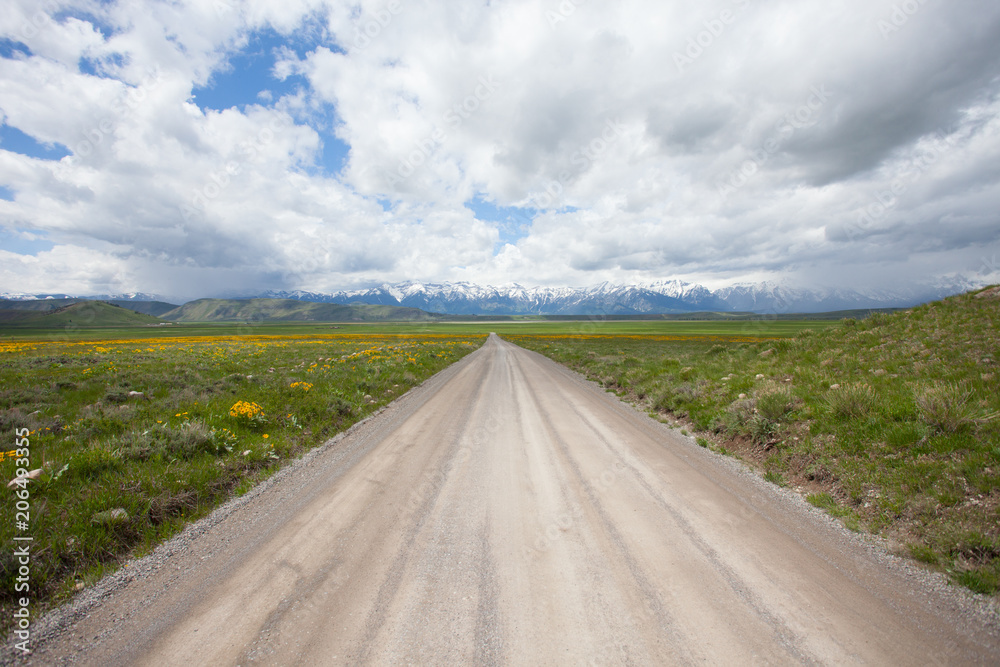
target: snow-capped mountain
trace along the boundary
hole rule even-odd
[[[80,296],[72,296],[65,294],[35,294],[0,292],[0,300],[21,301],[49,300],[66,299],[79,299],[109,301],[161,301],[165,299],[158,295],[139,292],[134,292],[115,294],[94,295]]]
[[[630,285],[603,283],[582,288],[560,287],[527,287],[517,284],[495,286],[470,283],[423,283],[414,281],[327,293],[301,290],[243,294],[240,298],[258,297],[291,299],[313,302],[346,304],[357,303],[413,307],[432,312],[460,315],[629,315],[658,313],[723,312],[753,312],[765,314],[810,313],[871,308],[906,307],[975,289],[984,285],[959,276],[951,276],[933,283],[892,290],[874,287],[865,290],[805,288],[782,282],[736,283],[713,291],[700,284],[672,280]],[[155,294],[139,293],[77,297],[59,294],[0,293],[0,299],[25,301],[87,298],[123,303],[164,300]]]
[[[738,283],[712,291],[701,285],[675,280],[633,285],[600,284],[583,288],[526,287],[516,284],[493,286],[468,283],[431,283],[409,282],[328,293],[301,291],[270,291],[259,296],[323,302],[398,305],[449,314],[511,315],[516,314],[559,315],[613,315],[710,311],[772,313],[802,313],[871,308],[906,307],[970,290],[980,285],[959,276],[930,285],[914,286],[905,290],[887,290],[807,289],[776,282]]]
[[[863,290],[843,289],[801,288],[769,281],[758,283],[739,283],[716,290],[713,295],[728,306],[727,310],[777,314],[790,313],[826,312],[855,309],[906,307],[968,291],[984,285],[961,277],[950,277],[931,284],[915,285],[905,289],[868,288]]]
[[[51,300],[72,298],[74,298],[64,294],[32,294],[8,292],[0,292],[0,300],[17,301]]]

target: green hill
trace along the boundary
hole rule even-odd
[[[77,303],[81,303],[94,300],[72,298],[60,299],[5,300],[0,300],[0,311],[22,311],[51,312]],[[159,317],[164,313],[177,308],[177,305],[159,301],[108,300],[103,302],[122,307],[135,312]]]
[[[439,319],[430,313],[414,308],[361,304],[347,305],[307,302],[283,299],[199,299],[163,314],[164,319],[180,322],[243,322],[247,321],[326,322],[429,321]]]
[[[162,324],[163,320],[151,315],[142,314],[115,304],[99,301],[75,301],[67,305],[61,305],[53,309],[8,309],[0,310],[0,326],[8,327],[53,328],[70,326],[83,327],[133,326],[142,326],[154,324]]]
[[[160,301],[143,301],[121,300],[110,300],[107,302],[139,313],[150,315],[157,317],[162,317],[165,313],[177,308],[178,305]]]

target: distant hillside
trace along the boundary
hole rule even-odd
[[[23,311],[53,311],[76,303],[100,301],[122,307],[136,312],[159,317],[164,313],[177,308],[177,305],[159,301],[144,301],[119,299],[51,298],[53,299],[6,299],[0,300],[0,311],[12,310]]]
[[[136,312],[118,305],[99,301],[74,301],[56,308],[13,309],[13,308],[0,309],[0,326],[8,327],[53,328],[72,326],[81,327],[138,326],[162,324],[163,320],[153,316]]]
[[[162,317],[166,313],[177,308],[177,304],[173,304],[161,301],[144,301],[122,300],[110,300],[107,302],[136,312],[158,317]]]
[[[287,299],[198,299],[161,315],[166,320],[181,322],[227,322],[260,321],[347,322],[399,321],[423,321],[439,319],[433,315],[415,308],[359,304],[351,305],[306,302]]]

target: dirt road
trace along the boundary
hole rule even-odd
[[[954,664],[1000,662],[997,628],[965,607],[960,596],[927,587],[800,502],[624,405],[574,374],[541,357],[491,337],[485,346],[257,493],[235,504],[122,577],[126,581],[35,652],[35,663],[49,664],[71,659],[94,665],[553,664],[725,664],[782,663]]]

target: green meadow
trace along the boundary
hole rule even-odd
[[[9,547],[16,535],[33,537],[30,580],[31,613],[36,614],[90,584],[131,557],[141,555],[232,496],[243,493],[288,462],[345,429],[483,344],[483,335],[407,333],[405,327],[391,331],[341,331],[315,327],[167,327],[68,329],[37,336],[0,337],[0,481],[6,484],[21,466],[37,472],[26,488],[31,496],[28,526],[15,526],[15,488],[4,489],[5,522],[0,522],[0,540]],[[0,609],[6,630],[12,618],[18,563],[10,547],[0,552]],[[15,430],[29,430],[30,465],[17,460]]]
[[[701,445],[744,459],[775,484],[793,486],[852,529],[883,535],[897,553],[922,561],[976,592],[995,595],[1000,587],[1000,396],[997,373],[1000,356],[1000,291],[995,288],[891,314],[875,314],[863,320],[848,318],[834,324],[796,323],[789,329],[762,322],[759,339],[740,337],[747,331],[733,330],[728,341],[721,335],[603,335],[603,330],[586,335],[507,334],[511,341],[544,354],[584,374],[659,418],[681,421]]]

